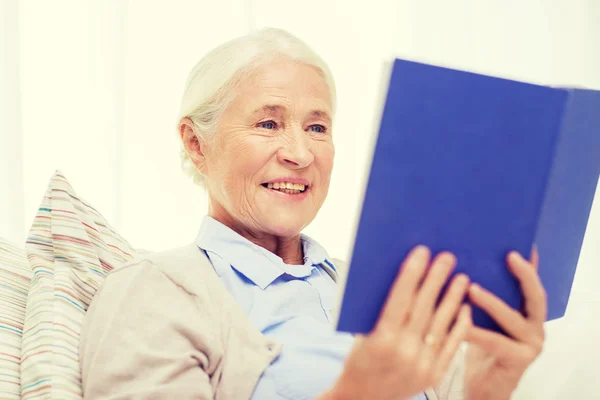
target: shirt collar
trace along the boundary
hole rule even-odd
[[[299,278],[308,277],[316,265],[327,262],[328,255],[325,249],[314,240],[302,233],[301,238],[304,254],[304,265],[286,265],[280,257],[253,243],[228,227],[211,217],[205,216],[196,240],[198,247],[207,252],[213,253],[225,260],[235,269],[263,290],[284,273]]]

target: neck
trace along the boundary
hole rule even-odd
[[[304,264],[304,257],[300,234],[290,237],[284,237],[271,234],[252,229],[235,220],[225,213],[217,213],[212,207],[208,215],[231,229],[251,242],[267,250],[281,258],[283,262],[289,265],[300,265]]]

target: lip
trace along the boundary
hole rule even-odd
[[[304,200],[308,195],[309,191],[311,190],[311,186],[307,186],[303,192],[296,194],[287,194],[287,193],[271,189],[270,189],[261,185],[260,186],[264,191],[273,196],[277,196],[278,199],[293,202],[300,202]],[[290,181],[282,180],[281,182],[286,181],[284,182],[296,183]],[[280,181],[272,181],[275,183]],[[300,183],[302,182],[297,182]]]
[[[301,184],[305,186],[306,187],[310,187],[310,183],[308,180],[301,178],[283,177],[285,178],[279,178],[272,180],[267,181],[262,184],[267,184],[271,183],[272,184],[276,183],[287,182],[295,184]]]
[[[307,188],[304,192],[297,194],[289,194],[282,192],[266,188],[265,188],[261,186],[265,191],[274,196],[276,196],[280,199],[286,200],[288,201],[299,202],[305,199],[308,195],[309,188],[308,190]]]

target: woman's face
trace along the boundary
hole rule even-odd
[[[205,162],[201,170],[205,176],[211,203],[211,215],[222,222],[256,233],[288,237],[296,235],[313,220],[327,196],[334,159],[334,145],[332,139],[332,103],[328,86],[320,72],[315,68],[302,63],[282,59],[263,65],[237,85],[235,98],[221,116],[218,130],[204,152]]]

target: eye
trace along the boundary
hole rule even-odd
[[[313,124],[315,125],[311,125],[309,128],[310,131],[316,133],[324,133],[328,130],[327,129],[325,126],[317,124]]]
[[[270,120],[271,121],[260,122],[258,125],[260,128],[272,130],[272,129],[276,129],[277,125],[275,122]]]

